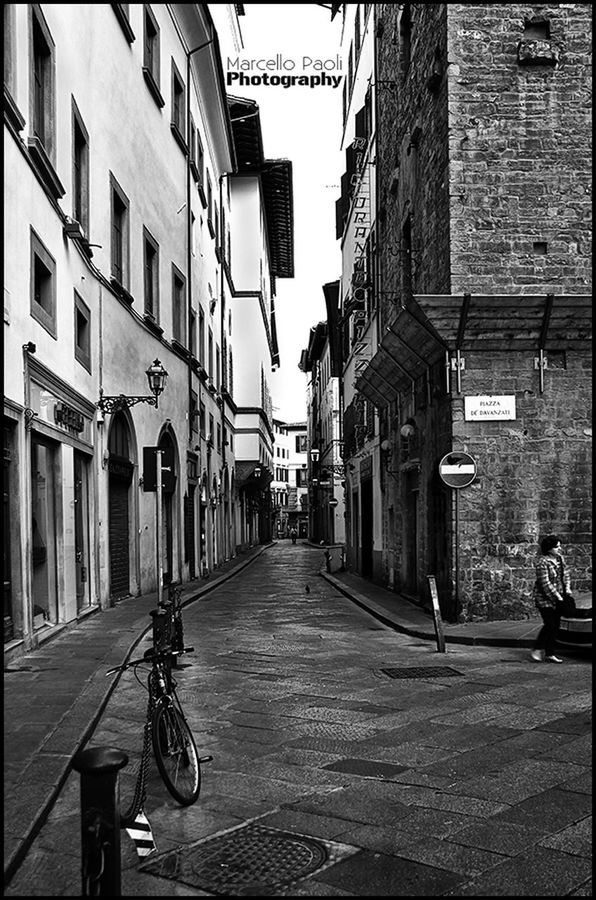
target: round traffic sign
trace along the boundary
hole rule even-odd
[[[337,498],[332,498],[328,501],[328,505],[331,507],[337,507],[338,503],[339,502]]]
[[[473,481],[476,475],[476,463],[473,457],[467,453],[460,451],[453,451],[444,456],[439,463],[439,474],[444,483],[453,488],[461,488],[470,485]]]

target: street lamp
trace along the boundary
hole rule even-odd
[[[111,413],[131,407],[139,403],[145,402],[158,408],[158,397],[164,390],[168,374],[159,360],[155,359],[153,363],[146,371],[149,387],[152,392],[152,396],[126,396],[122,394],[114,396],[104,396],[103,390],[100,390],[100,397],[96,407],[103,413]]]

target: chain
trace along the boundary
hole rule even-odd
[[[100,815],[97,811],[92,824],[87,827],[88,837],[85,843],[82,871],[84,886],[84,896],[101,896],[101,888],[100,881],[103,875],[105,867],[105,850],[106,842],[101,840],[102,822]],[[97,874],[91,874],[92,862],[92,857],[96,862]]]
[[[121,814],[122,826],[127,827],[133,823],[138,813],[144,806],[147,791],[146,786],[150,759],[151,723],[155,700],[155,690],[152,683],[153,671],[149,676],[149,696],[147,706],[147,713],[143,731],[143,741],[140,767],[131,804],[127,810]]]

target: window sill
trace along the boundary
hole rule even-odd
[[[80,365],[90,374],[92,374],[91,363],[91,359],[89,354],[84,354],[76,349],[75,350],[75,358]]]
[[[32,301],[30,311],[32,318],[36,320],[56,341],[57,339],[57,331],[55,314],[51,315],[45,309],[35,302]]]
[[[161,328],[154,316],[145,312],[143,319],[147,327],[155,334],[160,337],[163,333],[163,328]]]
[[[200,182],[198,185],[198,192],[203,208],[206,209],[207,207],[207,201],[203,185]]]
[[[126,14],[122,8],[122,4],[113,3],[115,4],[111,4],[112,8],[121,27],[128,44],[132,44],[135,40],[135,36],[130,25],[130,23]]]
[[[162,96],[158,85],[148,67],[144,66],[143,65],[142,70],[145,81],[156,103],[161,110],[165,105],[165,101]]]
[[[56,200],[62,198],[65,194],[65,190],[59,179],[57,174],[45,148],[39,138],[35,136],[32,136],[27,139],[27,146],[30,158],[43,183],[49,191],[52,197]]]
[[[110,280],[110,283],[113,289],[120,299],[124,301],[127,305],[132,306],[134,299],[130,293],[121,283],[118,279],[112,276]]]
[[[212,221],[211,218],[208,218],[207,221],[208,228],[210,235],[212,239],[215,239],[216,235],[215,229]]]
[[[21,114],[13,98],[5,84],[4,89],[4,116],[5,120],[14,131],[19,132],[24,128],[25,120]]]
[[[171,346],[173,351],[179,356],[184,359],[188,359],[189,352],[185,346],[177,339],[173,338],[171,342]]]
[[[184,137],[177,124],[173,122],[170,124],[170,128],[173,135],[180,148],[185,155],[188,155],[188,147]]]
[[[190,168],[192,176],[196,183],[199,183],[200,179],[200,175],[195,161],[191,158],[190,164]]]

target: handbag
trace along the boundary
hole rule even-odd
[[[572,595],[565,592],[563,595],[563,599],[561,602],[557,602],[557,611],[563,616],[569,617],[575,615],[576,611],[575,601]]]

